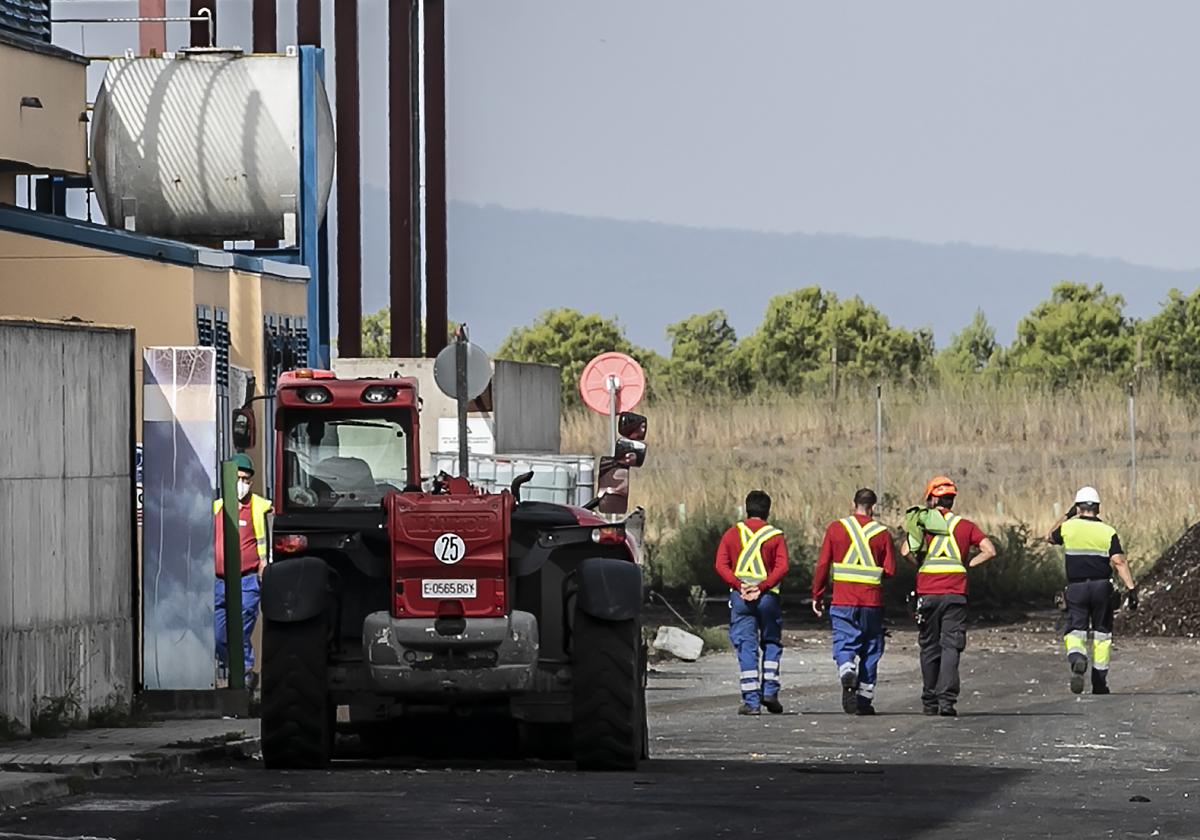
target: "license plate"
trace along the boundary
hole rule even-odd
[[[440,579],[430,580],[422,580],[422,597],[426,599],[475,599],[477,592],[477,581],[473,579]]]

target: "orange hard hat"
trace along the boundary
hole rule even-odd
[[[944,496],[957,495],[957,489],[952,479],[943,475],[939,475],[930,480],[926,488],[925,497],[939,497]]]

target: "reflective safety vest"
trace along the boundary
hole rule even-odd
[[[266,514],[272,508],[272,503],[268,500],[255,494],[251,494],[250,503],[252,523],[256,540],[256,547],[260,563],[265,563],[267,559],[268,548],[267,539]],[[213,510],[215,515],[219,515],[223,509],[223,500],[219,499],[213,503]]]
[[[934,536],[930,544],[926,557],[918,571],[928,574],[966,574],[966,569],[958,543],[954,537],[955,530],[963,518],[948,512],[946,519],[948,533],[946,535]]]
[[[1116,530],[1103,520],[1084,517],[1077,517],[1068,520],[1061,525],[1060,532],[1065,555],[1067,577],[1069,581],[1081,580],[1106,579],[1111,576],[1110,556]]]
[[[887,531],[887,527],[876,521],[871,521],[862,526],[855,517],[848,517],[839,521],[845,529],[850,539],[850,545],[845,555],[840,562],[834,562],[832,569],[832,578],[834,582],[881,585],[883,577],[883,571],[875,561],[869,545],[871,539]]]
[[[741,542],[741,549],[736,562],[734,574],[740,581],[753,583],[767,579],[767,573],[761,551],[764,545],[770,539],[783,533],[772,525],[765,525],[757,531],[753,531],[741,521],[737,525]],[[779,587],[771,587],[771,592],[778,593]]]

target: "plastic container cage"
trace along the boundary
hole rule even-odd
[[[535,476],[519,490],[523,499],[581,506],[595,497],[596,457],[587,455],[468,455],[468,477],[477,485],[492,493],[510,487],[515,477],[532,470]],[[458,475],[458,457],[456,453],[433,453],[432,458],[432,476],[444,471],[451,475]]]

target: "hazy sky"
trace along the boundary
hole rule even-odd
[[[1200,3],[1013,0],[860,0],[856,2],[654,0],[448,0],[448,168],[451,199],[607,217],[770,231],[832,232],[1100,255],[1174,269],[1200,267],[1200,117],[1192,90],[1200,74]],[[386,187],[386,56],[384,0],[361,3],[363,144],[367,189]],[[386,281],[386,212],[372,212],[365,221],[366,300],[378,300]],[[219,42],[248,45],[249,0],[219,0]],[[90,27],[87,52],[115,51],[136,43],[136,26]],[[55,2],[56,12],[131,13],[133,0]],[[294,40],[294,1],[280,9],[281,46]],[[79,27],[63,25],[56,34],[62,45],[79,49]],[[326,2],[325,43],[332,44],[331,3]],[[169,0],[170,13],[185,12],[186,0]],[[186,30],[174,25],[170,41],[177,46]]]

